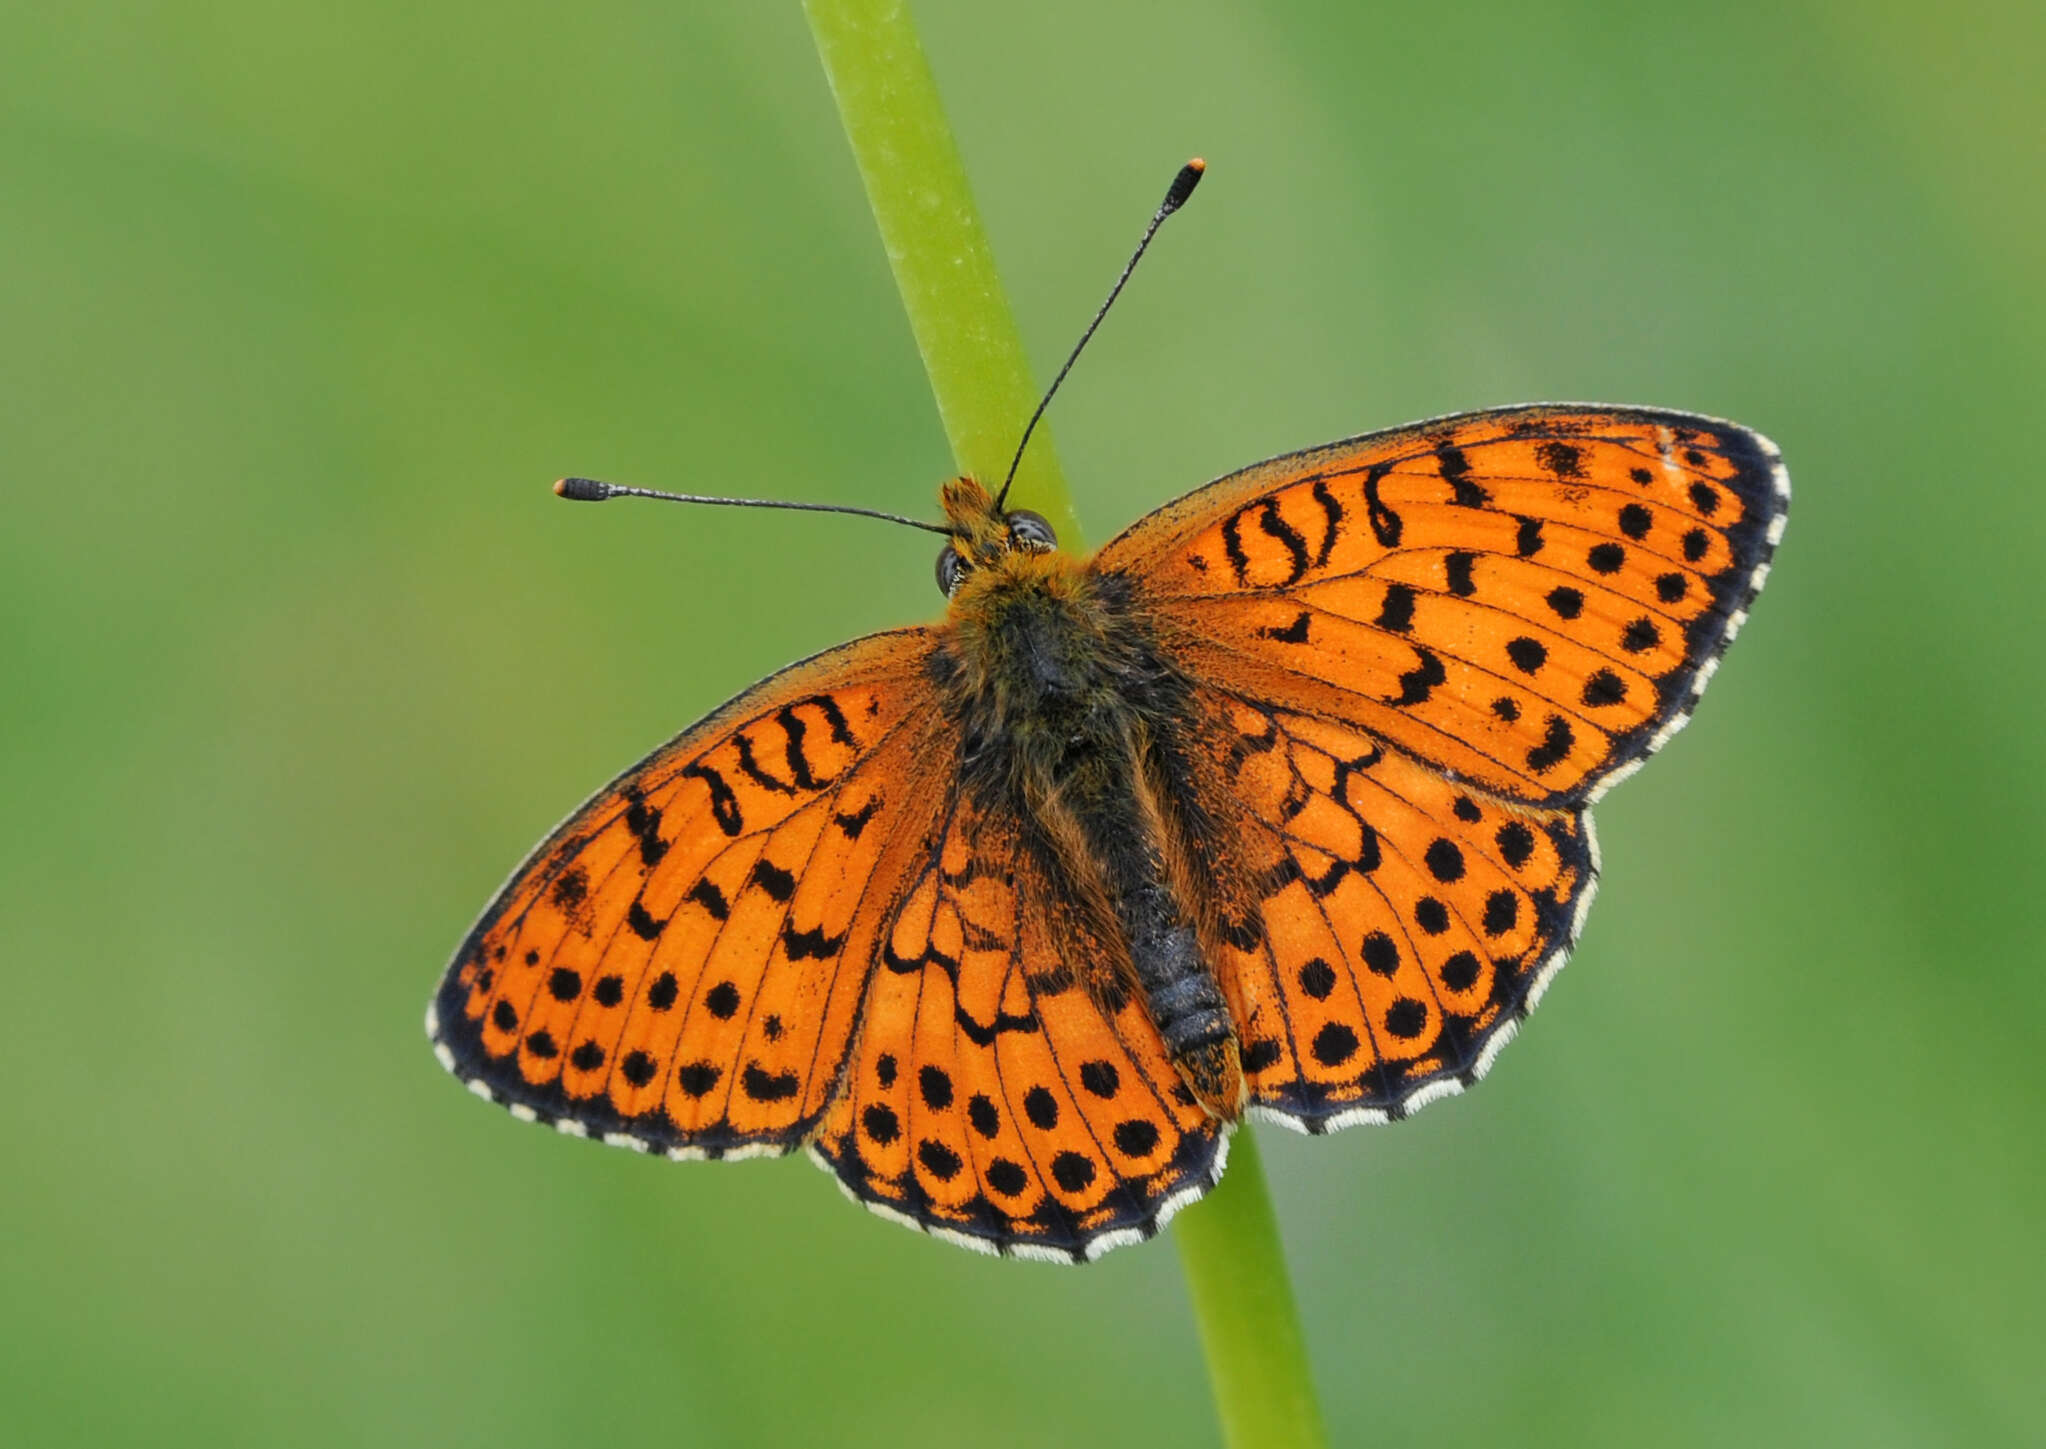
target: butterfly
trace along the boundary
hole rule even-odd
[[[1312,1133],[1397,1120],[1482,1078],[1569,955],[1599,874],[1590,805],[1682,727],[1765,580],[1788,513],[1788,480],[1773,444],[1738,425],[1681,411],[1543,404],[1447,416],[1275,458],[1221,478],[1148,515],[1084,561],[1060,550],[1049,523],[963,476],[943,485],[942,621],[866,636],[793,665],[740,694],[615,779],[537,846],[465,937],[428,1009],[427,1032],[444,1067],[519,1118],[676,1160],[807,1153],[878,1214],[983,1253],[1078,1262],[1148,1237],[1221,1178],[1229,1133],[1248,1116]]]

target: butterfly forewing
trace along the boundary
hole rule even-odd
[[[926,700],[930,631],[909,630],[859,640],[769,678],[675,740],[595,796],[536,851],[473,928],[436,996],[430,1028],[449,1069],[514,1110],[574,1130],[681,1155],[788,1150],[807,1134],[827,1105],[854,1032],[875,943],[946,782],[931,779],[957,752]]]
[[[1760,586],[1787,507],[1787,485],[1771,444],[1741,427],[1691,415],[1640,410],[1537,407],[1455,416],[1280,458],[1220,480],[1140,522],[1103,550],[1095,567],[1132,574],[1180,647],[1182,664],[1196,677],[1228,682],[1259,699],[1356,725],[1420,760],[1500,795],[1543,806],[1576,802],[1657,746],[1682,719]]]

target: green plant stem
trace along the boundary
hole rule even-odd
[[[1175,1220],[1174,1229],[1227,1446],[1231,1449],[1319,1449],[1325,1437],[1270,1196],[1253,1134],[1247,1124],[1234,1134],[1226,1175],[1208,1198]]]
[[[935,82],[906,6],[899,0],[804,0],[806,14],[871,204],[959,468],[996,487],[1006,472],[1020,431],[1038,400],[1031,373]],[[1046,516],[1061,538],[1075,544],[1081,535],[1048,429],[1040,423],[1016,476],[1012,498]]]
[[[959,467],[991,482],[1002,477],[1018,433],[1037,401],[1026,357],[968,186],[965,171],[911,18],[902,0],[805,0],[806,13],[861,174]],[[1208,1199],[1176,1219],[1176,1234],[1226,1443],[1233,1449],[1317,1449],[1325,1442],[1273,1211],[1254,1140],[1247,1128],[1234,1134],[1229,1171]],[[1040,425],[1017,477],[1014,497],[1047,516],[1070,545],[1078,539],[1077,520],[1046,429]]]

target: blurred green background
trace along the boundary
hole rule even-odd
[[[448,951],[527,845],[615,769],[773,666],[856,633],[934,615],[928,539],[851,519],[563,508],[544,486],[560,472],[927,511],[951,460],[797,5],[356,4],[8,7],[0,67],[0,799],[0,950],[10,1007],[0,1199],[0,1406],[15,1442],[987,1445],[1217,1443],[1175,1253],[1161,1242],[1077,1271],[978,1260],[858,1213],[806,1162],[682,1168],[537,1132],[470,1099],[433,1064],[419,1019]],[[924,4],[922,29],[1041,376],[1077,334],[1176,163],[1198,150],[1212,170],[1064,394],[1054,421],[1092,537],[1246,460],[1431,413],[1545,397],[1655,403],[1739,417],[1780,441],[1799,492],[1772,586],[1695,724],[1599,812],[1608,873],[1579,958],[1485,1086],[1404,1126],[1312,1141],[1261,1130],[1332,1434],[1338,1444],[2040,1443],[2046,1113],[2041,418],[2046,358],[2046,124],[2038,5],[1795,4],[1728,7]]]

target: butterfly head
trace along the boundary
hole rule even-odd
[[[954,537],[937,556],[936,581],[948,598],[955,597],[971,576],[999,570],[1005,561],[1054,552],[1057,548],[1056,534],[1044,516],[1025,509],[999,510],[984,486],[968,475],[949,479],[941,488],[941,502]]]

